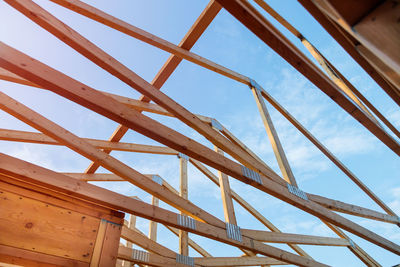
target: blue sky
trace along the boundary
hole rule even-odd
[[[191,51],[254,79],[261,85],[341,160],[382,199],[400,215],[400,161],[397,156],[325,95],[223,9]],[[183,61],[161,90],[192,112],[216,118],[247,145],[279,174],[279,170],[251,92],[248,87],[186,61]],[[0,15],[4,23],[0,24],[0,35],[2,41],[84,83],[97,89],[138,99],[140,94],[92,63],[5,3],[0,2]],[[267,105],[299,185],[303,190],[378,210],[377,206],[275,110]],[[333,63],[396,127],[400,129],[400,110],[389,98],[296,1],[268,0],[269,4],[291,23]],[[178,43],[204,8],[208,2],[199,0],[149,1],[104,1],[86,1],[121,19],[174,43]],[[44,0],[36,2],[137,73],[150,82],[167,59],[169,54]],[[117,124],[56,95],[42,90],[0,81],[1,90],[81,137],[107,139],[116,128]],[[328,236],[336,236],[316,218],[231,178],[231,186],[284,232]],[[0,151],[60,172],[83,172],[90,162],[67,148],[60,147],[6,142],[0,141]],[[179,164],[176,157],[114,152],[113,156],[143,173],[157,173],[177,188],[179,184]],[[223,220],[222,203],[218,188],[193,167],[189,165],[189,199]],[[302,246],[315,259],[334,266],[362,266],[361,262],[346,248]],[[400,244],[400,232],[397,226],[349,216],[345,216],[395,242]],[[385,267],[397,264],[400,260],[397,256],[354,236],[356,242]],[[238,249],[194,235],[190,236],[215,256],[242,255]],[[145,113],[153,118],[212,148],[211,144],[190,128],[174,119]],[[126,182],[97,184],[126,195],[137,195],[149,203],[150,196]],[[244,228],[266,229],[236,203],[235,205],[239,225]],[[0,111],[0,128],[34,131],[32,128]],[[175,250],[178,246],[178,239],[160,225],[159,241]],[[122,140],[126,142],[149,144],[157,143],[131,130]],[[276,26],[310,58],[310,55],[300,42],[281,27]],[[147,233],[148,221],[138,220],[138,227]],[[198,256],[191,249],[191,256]]]

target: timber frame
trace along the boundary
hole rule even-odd
[[[346,247],[367,266],[381,266],[378,262],[358,245],[344,230],[400,256],[400,246],[341,215],[346,214],[400,226],[400,217],[358,177],[260,85],[255,80],[189,51],[223,8],[296,69],[359,123],[392,151],[394,157],[400,156],[400,131],[316,49],[298,30],[275,11],[263,0],[211,0],[180,43],[176,45],[108,14],[79,0],[50,0],[56,4],[171,54],[154,79],[149,83],[42,7],[30,0],[3,0],[8,4],[77,52],[142,94],[139,100],[100,91],[70,77],[0,41],[0,79],[10,82],[52,92],[119,124],[108,140],[91,139],[79,137],[0,91],[0,108],[40,132],[0,129],[0,140],[67,147],[92,162],[83,173],[60,173],[8,155],[0,150],[0,192],[11,196],[20,190],[32,190],[39,200],[48,203],[42,195],[45,190],[72,203],[92,203],[109,217],[100,217],[96,242],[103,244],[89,252],[90,260],[65,255],[57,258],[49,252],[40,256],[41,261],[58,266],[134,266],[261,266],[294,264],[300,266],[327,266],[304,251],[299,245],[337,246]],[[400,44],[399,27],[394,19],[400,8],[400,4],[394,5],[389,1],[348,1],[347,5],[335,0],[298,0],[391,98],[400,107]],[[182,61],[186,60],[243,84],[254,98],[281,172],[280,176],[216,119],[193,113],[159,90]],[[287,120],[373,201],[383,210],[378,211],[306,192],[299,186],[273,123],[266,101]],[[235,179],[283,201],[318,218],[338,236],[328,237],[283,233],[261,213],[230,187],[230,179]],[[179,160],[180,188],[176,189],[158,174],[143,174],[111,155],[112,150],[172,156]],[[189,163],[220,188],[224,221],[189,201],[188,186],[190,179],[188,171]],[[37,252],[23,246],[19,247],[0,236],[0,262],[27,264],[35,260]],[[215,257],[190,238],[189,233],[201,236],[236,247],[244,253],[242,257]],[[122,195],[93,185],[93,181],[129,182],[151,195],[151,204],[136,197]],[[202,144],[147,116],[143,112],[176,118],[207,139],[210,143]],[[317,66],[267,20],[259,10],[267,12],[300,41],[322,68]],[[268,229],[260,230],[239,228],[233,202],[240,205]],[[174,251],[157,242],[157,232],[160,223],[179,238],[179,251]],[[130,129],[162,144],[161,146],[119,142]],[[136,216],[149,220],[149,235],[145,234],[136,227]],[[177,212],[159,207],[160,200],[173,207]],[[292,251],[275,247],[267,243],[288,245]],[[203,257],[190,257],[189,246]],[[387,34],[380,38],[375,35],[383,28],[387,29]],[[101,166],[110,173],[96,172]],[[349,7],[359,12],[348,14]],[[121,212],[126,213],[125,220],[121,219]],[[0,231],[5,230],[0,219]],[[210,168],[217,170],[217,176]]]

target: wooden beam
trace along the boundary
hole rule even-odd
[[[182,198],[187,199],[188,199],[188,160],[185,155],[179,154],[179,158],[180,178],[180,190],[179,194]],[[179,252],[180,254],[185,256],[189,256],[188,239],[188,232],[186,231],[180,230],[179,233]]]
[[[136,228],[136,216],[132,214],[129,215],[129,219],[128,226],[127,224],[128,229],[132,230]],[[128,261],[124,261],[122,265],[124,266],[122,267],[133,267],[132,264]],[[133,248],[133,244],[132,242],[127,240],[126,243],[126,247],[131,248]],[[123,228],[121,232],[122,235],[122,232],[124,228]]]
[[[280,169],[283,177],[286,181],[296,187],[298,186],[295,178],[289,164],[277,133],[265,103],[258,88],[252,87],[251,88],[253,94],[262,119],[263,123],[271,144]]]
[[[256,240],[269,243],[289,243],[309,245],[330,246],[349,246],[350,244],[348,240],[340,238],[325,237],[306,235],[285,233],[271,232],[256,230],[242,229],[242,233]]]
[[[96,202],[109,208],[126,212],[148,219],[156,221],[167,225],[203,236],[241,248],[246,249],[290,263],[296,264],[302,266],[327,266],[311,260],[301,257],[274,247],[269,246],[244,236],[241,242],[227,238],[225,224],[222,228],[210,225],[196,220],[196,229],[189,228],[178,223],[178,218],[179,214],[145,203],[139,200],[133,199],[105,189],[86,183],[77,180],[35,165],[28,162],[17,159],[1,153],[0,156],[0,173],[4,175],[18,179],[22,179],[28,182],[44,186],[49,190],[54,190],[66,194],[70,197],[75,197]]]
[[[216,267],[221,266],[252,266],[261,265],[265,266],[276,265],[286,265],[287,263],[277,260],[265,257],[214,257],[212,258],[194,258],[195,263],[200,265],[201,266]]]
[[[225,221],[232,224],[237,225],[237,223],[233,204],[231,194],[231,190],[228,176],[220,171],[218,171],[219,182],[220,186],[221,196],[223,204],[224,213],[225,219]],[[222,155],[223,155],[223,151],[216,147],[214,147],[214,150]]]
[[[95,267],[100,265],[101,252],[102,252],[103,245],[106,232],[107,224],[108,224],[106,220],[101,220],[100,223],[99,227],[97,231],[97,235],[93,250],[93,251],[90,263],[90,267]]]
[[[315,85],[331,98],[340,106],[358,121],[392,150],[395,154],[400,155],[400,144],[386,132],[362,110],[344,95],[340,89],[314,64],[296,47],[285,37],[252,6],[247,1],[235,0],[217,0],[224,8],[269,46]]]
[[[308,194],[309,199],[318,203],[332,210],[352,215],[361,217],[380,221],[395,224],[400,225],[400,220],[398,216],[389,215],[385,214],[366,208],[351,204],[317,195],[312,194]]]
[[[149,233],[148,235],[151,240],[156,241],[157,239],[157,222],[151,221],[149,223]],[[152,203],[150,203],[154,206],[158,206],[159,204],[159,199],[153,196],[152,197]]]
[[[63,173],[63,174],[73,178],[78,179],[82,181],[127,181],[122,178],[112,173],[96,173],[92,174],[84,173]],[[151,179],[153,176],[154,175],[148,174],[142,174],[145,176]]]
[[[113,142],[102,140],[85,138],[81,138],[97,148],[103,149],[107,149],[119,151],[133,152],[154,154],[169,155],[176,155],[179,153],[174,150],[167,147],[129,143]],[[54,145],[62,145],[55,140],[41,133],[32,132],[15,130],[0,129],[0,140],[20,142],[24,142],[41,144]]]
[[[274,173],[269,171],[260,173],[260,183],[247,177],[243,171],[243,166],[221,155],[175,131],[127,107],[120,105],[114,100],[80,83],[5,45],[0,42],[0,66],[38,84],[44,86],[65,97],[109,118],[136,130],[157,141],[224,172],[228,175],[255,187],[303,210],[323,219],[395,253],[400,253],[400,247],[392,242],[339,215],[334,213],[314,202],[303,199],[289,192],[287,187],[278,183],[283,180]],[[220,225],[221,221],[215,221],[215,217],[205,213],[208,221]],[[4,108],[14,108],[9,99],[2,104]],[[31,111],[27,109],[24,113],[28,116]],[[187,203],[181,203],[188,207],[195,208]],[[152,193],[161,199],[158,195],[160,191]],[[25,122],[32,124],[30,119]],[[78,143],[83,142],[79,138]],[[274,178],[275,182],[268,178]],[[63,142],[68,141],[63,138]],[[183,205],[178,208],[183,209]],[[42,72],[46,68],[46,72]]]

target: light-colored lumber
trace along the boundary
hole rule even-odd
[[[149,231],[148,236],[151,240],[156,241],[157,239],[157,235],[158,227],[157,222],[151,221],[149,223]],[[152,199],[151,204],[154,206],[158,206],[159,204],[159,199],[153,196],[152,195]]]
[[[225,219],[226,222],[237,225],[237,223],[233,204],[231,194],[231,190],[228,176],[220,171],[218,171],[219,184],[220,184],[221,197],[223,204],[224,213]],[[223,151],[216,147],[214,147],[214,150],[222,155],[223,155]]]
[[[265,257],[214,257],[212,258],[195,258],[195,263],[200,265],[203,266],[215,267],[220,266],[249,266],[264,265],[268,266],[273,265],[287,265],[284,262],[277,260]]]
[[[258,88],[252,87],[251,89],[253,94],[263,122],[265,128],[271,144],[274,153],[283,177],[287,182],[297,187],[297,183],[292,171],[290,167],[285,153],[271,118],[268,111],[267,107],[264,101]]]
[[[117,142],[112,142],[103,140],[83,138],[86,141],[92,145],[98,148],[105,149],[109,149],[119,151],[133,152],[154,154],[169,155],[176,155],[179,153],[174,150],[167,147],[138,144]],[[23,131],[15,130],[4,129],[0,129],[0,140],[20,142],[25,142],[41,144],[54,145],[62,145],[53,139],[41,133]]]
[[[399,225],[400,221],[399,217],[385,214],[363,207],[351,204],[317,195],[312,194],[308,194],[309,199],[318,203],[332,210],[352,215],[361,217],[390,223]]]
[[[136,228],[136,216],[132,214],[129,215],[129,220],[127,226],[128,228],[132,230]],[[124,266],[122,267],[133,267],[131,262],[127,261],[123,261],[122,265]],[[126,247],[128,248],[132,248],[133,244],[132,242],[127,240],[126,243]],[[122,234],[122,229],[121,232]],[[124,222],[125,224],[125,221]]]
[[[179,195],[184,199],[188,199],[188,161],[185,155],[181,155],[177,156],[179,157],[180,189]],[[186,231],[180,230],[179,233],[179,252],[180,254],[185,256],[189,256],[188,239],[188,232]]]
[[[264,231],[258,230],[242,229],[242,233],[256,240],[269,243],[289,243],[309,245],[334,246],[348,246],[351,244],[345,239],[339,238],[325,237],[306,235],[285,233],[271,232]]]
[[[99,226],[97,230],[97,234],[95,243],[94,244],[93,254],[91,258],[90,265],[90,267],[95,267],[100,265],[100,261],[103,245],[106,232],[107,225],[107,221],[105,220],[101,220]]]

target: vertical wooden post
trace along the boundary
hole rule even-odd
[[[237,225],[237,223],[232,199],[228,176],[220,171],[218,171],[219,181],[224,211],[225,221],[229,223]],[[214,149],[217,152],[222,155],[224,154],[222,150],[215,146]]]
[[[157,239],[157,222],[153,221],[150,221],[149,228],[149,234],[148,236],[151,240],[156,241]],[[153,196],[152,199],[152,205],[157,206],[159,205],[159,199]]]
[[[257,105],[265,127],[267,133],[273,149],[276,158],[284,179],[289,183],[297,187],[296,181],[286,157],[285,153],[281,144],[277,133],[274,127],[273,123],[266,106],[264,101],[261,95],[259,90],[253,86],[251,86],[251,89],[255,98]]]
[[[90,267],[98,267],[100,263],[101,253],[105,236],[107,225],[107,221],[103,220],[100,220],[100,222],[99,227],[97,231],[97,235],[95,243],[91,260],[90,265]]]
[[[133,230],[135,228],[136,224],[136,216],[131,214],[130,214],[128,228],[129,228]],[[123,267],[131,267],[134,265],[131,262],[127,261],[123,261]],[[128,248],[132,248],[133,244],[132,242],[128,241],[127,241],[126,245]]]
[[[179,154],[178,157],[179,157],[180,167],[180,196],[184,198],[184,199],[188,199],[188,179],[187,175],[188,159],[186,155]],[[179,233],[179,253],[183,255],[187,256],[189,255],[188,246],[188,233],[185,231],[180,230]]]

